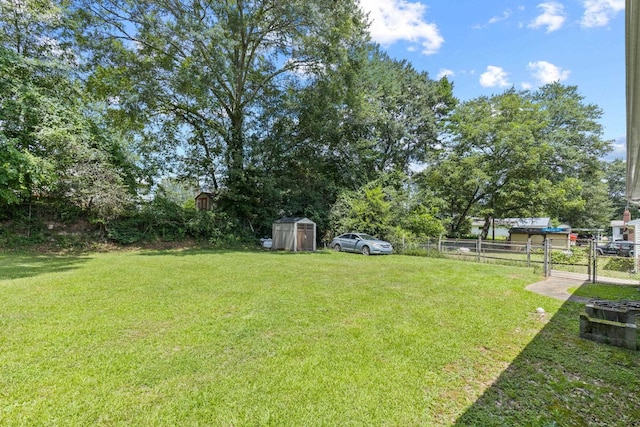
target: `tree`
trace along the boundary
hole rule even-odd
[[[601,128],[597,122],[601,111],[593,105],[584,105],[575,88],[552,83],[535,92],[508,90],[502,94],[474,99],[461,104],[451,116],[441,162],[429,166],[424,173],[423,185],[431,186],[432,190],[447,203],[450,220],[449,234],[456,236],[463,234],[469,216],[481,216],[486,220],[482,235],[486,237],[492,219],[499,217],[523,217],[549,215],[559,222],[568,222],[575,227],[588,227],[603,223],[610,209],[602,184],[601,164],[599,157],[607,152],[610,143],[601,139]]]
[[[543,132],[543,137],[553,150],[553,155],[546,159],[551,172],[549,178],[554,184],[565,187],[569,193],[583,201],[579,203],[568,201],[566,207],[561,207],[562,203],[554,204],[560,209],[550,209],[550,214],[557,215],[558,221],[582,228],[607,227],[612,214],[612,200],[607,197],[604,172],[605,167],[601,159],[611,151],[611,141],[603,139],[603,127],[599,122],[604,111],[596,105],[584,103],[584,97],[580,95],[576,86],[564,86],[557,82],[543,86],[531,94],[531,99],[546,113],[547,125]],[[580,185],[568,185],[565,181],[572,178],[579,180]]]
[[[126,144],[102,123],[98,104],[86,96],[76,74],[75,58],[65,34],[67,21],[64,8],[56,3],[45,1],[8,1],[0,3],[0,76],[0,155],[4,168],[0,175],[0,180],[9,187],[0,196],[4,201],[18,204],[31,199],[33,195],[63,200],[88,209],[100,217],[111,216],[120,209],[134,185],[134,169],[126,151]]]
[[[604,182],[607,188],[607,195],[613,206],[613,210],[610,219],[621,219],[625,209],[629,209],[631,216],[635,219],[640,218],[640,210],[636,204],[629,204],[626,195],[626,161],[618,159],[604,164]]]
[[[63,35],[65,28],[63,24],[64,9],[61,3],[48,0],[3,0],[0,4],[0,41],[4,48],[26,58],[35,58],[42,59],[55,57],[59,59],[69,58],[71,52],[67,50],[68,44]]]
[[[409,173],[413,165],[430,161],[439,143],[442,122],[446,118],[457,101],[452,94],[452,86],[445,77],[439,81],[431,80],[426,72],[417,72],[408,61],[392,60],[375,45],[368,61],[360,83],[363,100],[363,119],[361,137],[368,143],[360,162],[368,169],[374,171],[378,176],[386,172],[397,171]]]
[[[428,196],[424,193],[417,190],[417,186],[405,174],[398,172],[385,174],[355,191],[346,191],[341,193],[331,210],[329,232],[327,238],[331,238],[344,232],[356,230],[372,234],[378,237],[395,241],[401,240],[404,236],[421,239],[438,236],[445,230],[440,219],[440,202],[437,198]]]
[[[544,159],[552,152],[540,137],[545,124],[544,115],[540,113],[539,108],[520,94],[512,90],[490,98],[483,97],[463,103],[452,115],[450,123],[451,144],[448,149],[448,156],[453,162],[473,166],[472,169],[456,173],[465,184],[465,199],[455,204],[459,207],[464,207],[464,211],[457,212],[459,224],[473,206],[475,212],[482,215],[486,221],[482,236],[487,237],[488,228],[494,218],[505,216],[529,216],[539,206],[533,205],[530,196],[531,191],[539,191],[546,183],[538,178],[543,177],[541,165]],[[453,189],[444,189],[444,200]],[[450,161],[449,167],[457,168]],[[451,232],[458,232],[453,228]]]
[[[546,114],[546,125],[542,132],[541,137],[553,150],[553,156],[549,156],[546,160],[555,181],[568,177],[573,177],[590,182],[595,178],[599,179],[598,174],[601,169],[601,158],[611,151],[611,141],[603,140],[603,127],[598,121],[602,117],[603,111],[597,105],[584,103],[584,97],[580,95],[576,86],[565,86],[557,82],[542,86],[537,91],[529,93],[528,97]]]
[[[437,145],[442,121],[456,101],[451,94],[452,87],[445,79],[435,82],[425,73],[419,73],[406,62],[392,60],[376,45],[363,43],[353,48],[350,62],[326,71],[323,75],[303,87],[288,92],[287,96],[273,102],[274,108],[267,110],[269,117],[264,117],[264,121],[274,123],[268,135],[251,154],[253,164],[265,171],[262,181],[271,183],[269,201],[278,204],[284,213],[311,216],[322,230],[329,222],[327,207],[334,203],[339,193],[363,188],[368,183],[394,172],[407,175],[413,166],[431,157]]]
[[[253,152],[267,134],[268,124],[259,121],[267,105],[296,84],[302,86],[336,66],[349,61],[350,48],[364,37],[364,24],[355,2],[283,0],[236,0],[227,2],[177,1],[160,0],[137,2],[103,0],[78,3],[78,21],[84,23],[82,43],[92,51],[93,76],[91,86],[115,101],[115,115],[125,114],[145,123],[143,140],[152,146],[148,152],[155,156],[162,152],[167,163],[182,151],[196,176],[204,180],[205,184],[224,192],[221,203],[245,220],[256,214],[255,182],[250,160]]]
[[[478,214],[477,207],[484,196],[484,189],[489,178],[482,169],[482,159],[477,156],[463,157],[452,154],[443,160],[428,167],[416,176],[416,183],[423,192],[429,191],[437,198],[441,200],[444,206],[441,212],[444,217],[442,218],[447,227],[447,235],[451,237],[462,237],[470,233],[470,222],[469,217],[473,214]]]

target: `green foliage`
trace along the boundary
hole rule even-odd
[[[603,269],[605,270],[614,271],[625,272],[629,273],[634,271],[634,258],[628,258],[614,257],[609,259]]]
[[[413,185],[404,175],[396,173],[382,175],[378,180],[373,182],[356,192],[346,192],[341,194],[332,208],[329,219],[330,223],[328,239],[336,235],[349,231],[358,231],[365,232],[394,243],[403,241],[403,236],[409,240],[419,240],[440,235],[444,229],[442,222],[437,217],[439,212],[437,205],[423,194],[413,192]]]
[[[443,234],[445,230],[441,220],[437,219],[438,211],[435,207],[428,208],[423,203],[412,208],[403,223],[404,228],[410,231],[415,235],[421,237],[438,236]]]
[[[448,205],[444,210],[450,216],[448,235],[455,236],[464,234],[460,228],[469,216],[482,216],[487,224],[493,218],[550,216],[561,222],[577,227],[603,227],[612,211],[602,179],[602,164],[599,159],[610,150],[610,142],[602,140],[602,128],[597,122],[603,112],[595,106],[584,104],[575,87],[552,84],[540,88],[537,92],[508,90],[502,94],[474,99],[459,105],[451,115],[447,131],[451,141],[444,147],[441,161],[429,165],[419,182],[423,188],[428,188]]]
[[[244,236],[238,232],[238,225],[226,214],[221,212],[188,210],[187,211],[189,218],[186,224],[188,234],[194,238],[200,240],[204,240],[215,246],[227,246],[248,241],[250,236]]]
[[[125,215],[109,222],[106,225],[106,237],[112,242],[125,245],[129,245],[135,243],[161,241],[166,242],[191,239],[216,246],[236,245],[243,242],[251,241],[251,237],[242,233],[237,224],[226,213],[214,211],[200,211],[190,207],[186,208],[162,195],[158,195],[151,201],[142,205],[139,209],[130,211]]]
[[[135,188],[133,161],[127,156],[125,143],[102,123],[98,108],[74,77],[74,68],[63,61],[64,54],[56,55],[24,46],[18,48],[0,35],[0,74],[4,77],[0,82],[0,159],[0,201],[16,204],[29,200],[33,196],[61,199],[92,212],[99,219],[107,220],[121,214]],[[15,37],[23,43],[29,37],[22,39],[16,32]],[[27,1],[25,7],[39,6]],[[0,16],[1,24],[8,16]],[[52,17],[60,11],[51,10]]]
[[[381,236],[413,235],[418,239],[443,233],[458,237],[469,233],[469,217],[548,216],[576,227],[605,226],[613,211],[609,197],[618,209],[623,201],[621,163],[604,166],[599,159],[610,150],[610,142],[602,140],[601,109],[586,103],[575,87],[554,83],[532,91],[508,91],[459,103],[447,78],[435,81],[406,61],[393,60],[369,39],[365,19],[356,1],[294,1],[214,2],[203,7],[199,2],[154,0],[146,2],[83,1],[72,3],[27,0],[0,3],[0,216],[13,217],[24,203],[36,197],[51,198],[79,208],[116,241],[133,242],[152,237],[170,240],[211,235],[217,241],[249,232],[268,236],[272,221],[281,216],[308,216],[328,236],[344,230],[360,229]],[[193,190],[206,187],[217,193],[217,217],[208,220],[191,213]],[[168,202],[141,203],[137,197],[140,183],[155,190],[159,181]],[[417,164],[426,168],[417,178],[412,170]]]
[[[263,175],[254,173],[253,166],[270,166],[262,156],[266,152],[280,152],[272,145],[286,142],[269,138],[278,106],[286,104],[289,94],[322,79],[327,70],[345,74],[348,67],[357,65],[360,46],[366,42],[363,17],[355,1],[326,4],[324,0],[300,2],[238,1],[211,3],[204,10],[199,3],[181,1],[170,5],[162,1],[120,3],[116,12],[109,1],[83,1],[78,8],[77,17],[82,43],[93,67],[89,83],[106,99],[116,97],[121,101],[113,108],[114,119],[128,114],[142,128],[137,128],[128,120],[113,123],[141,135],[147,146],[143,152],[144,160],[210,188],[224,191],[221,207],[241,221],[254,221],[255,215],[268,216],[262,209],[261,196],[266,196],[256,184],[270,184]]]
[[[14,144],[7,140],[4,135],[0,134],[0,201],[6,204],[16,204],[28,198],[32,187],[40,187],[45,185],[48,181],[47,177],[51,175],[53,167],[46,160],[34,156],[27,151],[20,151],[15,148]]]
[[[434,258],[447,258],[444,254],[436,249],[431,249],[416,247],[411,247],[406,249],[402,250],[402,255],[409,256],[425,257]]]
[[[570,264],[568,265],[586,264],[587,260],[587,249],[573,247],[571,250],[551,250],[551,260],[552,264]]]

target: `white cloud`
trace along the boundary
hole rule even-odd
[[[374,41],[384,46],[388,46],[399,41],[407,41],[421,44],[422,53],[426,55],[436,53],[444,43],[444,39],[441,35],[436,24],[426,22],[424,17],[427,7],[422,3],[403,0],[360,0],[360,5],[363,11],[368,14],[371,24],[369,30]]]
[[[528,63],[528,69],[532,71],[532,76],[541,84],[546,84],[566,80],[569,76],[570,72],[569,70],[565,70],[553,64],[546,61],[537,61]]]
[[[626,136],[620,136],[615,138],[612,144],[612,151],[606,155],[604,159],[608,161],[612,161],[616,159],[620,159],[625,160],[626,158]]]
[[[612,18],[614,18],[617,13],[625,9],[625,0],[584,0],[583,3],[585,10],[583,17],[580,24],[585,27],[595,27],[606,26]]]
[[[436,77],[438,80],[444,77],[451,77],[455,76],[455,74],[453,70],[442,68],[444,69],[440,69]]]
[[[527,27],[534,28],[546,27],[546,32],[549,33],[560,29],[563,25],[566,19],[564,11],[564,7],[561,3],[555,2],[545,2],[536,6],[544,12],[533,21]]]
[[[500,67],[494,66],[488,66],[486,71],[481,75],[479,81],[482,87],[506,87],[512,85],[508,80],[508,73]]]
[[[488,22],[490,24],[494,24],[501,21],[508,19],[512,14],[512,12],[510,9],[506,9],[508,10],[504,11],[502,16],[495,16],[491,18]]]
[[[477,24],[472,27],[473,29],[478,30],[484,29],[488,27],[489,25],[493,25],[505,20],[509,19],[513,12],[509,9],[508,9],[504,11],[502,15],[500,15],[494,16],[489,19],[486,24]]]

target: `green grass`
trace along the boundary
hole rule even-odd
[[[331,252],[304,254],[191,250],[187,251],[105,253],[63,256],[22,254],[0,254],[0,425],[214,426],[527,425],[628,425],[640,422],[640,387],[637,374],[640,364],[639,354],[578,339],[579,304],[561,302],[525,291],[525,285],[541,279],[531,269],[404,256],[369,257]],[[545,307],[546,316],[535,314],[536,307]]]
[[[610,300],[640,300],[640,287],[637,285],[617,285],[595,284],[586,284],[575,290],[571,289],[568,291],[577,296]]]

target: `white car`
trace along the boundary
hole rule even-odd
[[[394,252],[391,243],[378,239],[370,235],[362,233],[346,233],[336,237],[331,241],[330,246],[334,250],[339,252],[341,251],[362,253],[363,255],[376,254],[390,254]]]
[[[260,240],[261,246],[265,249],[271,249],[272,247],[272,239],[270,238],[261,238]]]

